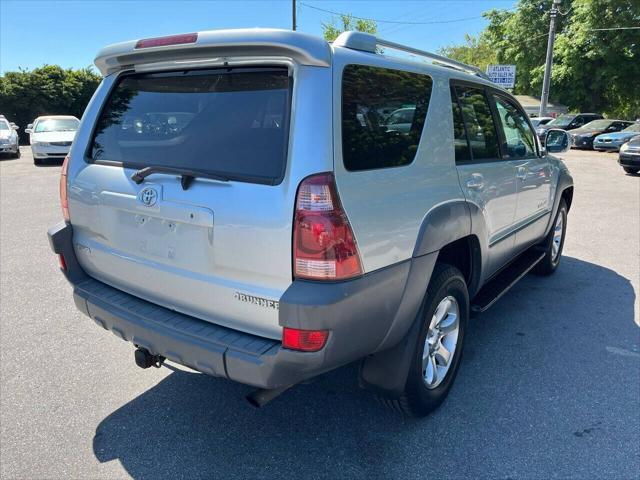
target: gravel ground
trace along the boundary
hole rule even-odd
[[[141,371],[133,363],[133,347],[102,330],[74,309],[70,287],[59,272],[46,237],[46,229],[61,219],[58,198],[59,166],[35,167],[27,148],[20,160],[0,160],[0,367],[0,478],[246,478],[250,477],[359,478],[638,478],[640,467],[640,333],[638,294],[640,290],[640,176],[625,175],[613,154],[573,151],[564,155],[576,182],[563,261],[556,275],[549,278],[527,277],[485,314],[471,321],[462,368],[449,398],[437,412],[424,420],[405,419],[379,405],[370,394],[358,389],[354,364],[324,375],[312,383],[297,386],[263,409],[254,410],[242,400],[250,388],[174,367]]]

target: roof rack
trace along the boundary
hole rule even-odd
[[[384,47],[430,59],[434,63],[475,75],[488,80],[488,76],[477,67],[465,64],[430,52],[417,49],[397,43],[378,38],[375,36],[367,33],[354,31],[347,31],[338,36],[332,45],[372,53],[377,53],[377,47]]]

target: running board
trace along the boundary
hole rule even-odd
[[[521,254],[480,290],[477,295],[473,298],[471,308],[471,313],[476,314],[484,312],[496,302],[514,285],[542,260],[546,253],[534,247]]]

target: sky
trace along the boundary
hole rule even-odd
[[[92,65],[95,55],[102,46],[121,41],[180,33],[227,28],[265,27],[291,29],[291,0],[237,0],[233,1],[191,0],[61,0],[38,1],[30,0],[0,0],[0,72],[13,71],[19,68],[31,69],[47,64],[56,64],[66,68],[80,68]],[[463,43],[465,33],[478,34],[488,22],[481,18],[482,13],[493,8],[506,9],[513,8],[516,0],[365,0],[355,1],[311,0],[297,0],[297,15],[298,31],[322,36],[321,22],[330,22],[335,16],[320,9],[393,22],[449,22],[417,25],[378,22],[379,37],[434,52],[444,46]]]

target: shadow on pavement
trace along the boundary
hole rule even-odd
[[[462,368],[451,394],[440,410],[423,420],[406,419],[381,407],[369,393],[357,389],[357,365],[350,365],[323,376],[311,383],[297,386],[259,411],[251,407],[242,399],[251,388],[196,373],[176,371],[152,388],[114,412],[98,425],[92,444],[99,462],[118,460],[133,478],[206,478],[337,477],[355,478],[450,476],[582,476],[591,476],[612,461],[615,478],[625,477],[625,469],[634,468],[632,453],[619,447],[637,428],[633,419],[633,393],[619,388],[624,379],[638,370],[633,345],[639,331],[634,321],[634,291],[629,281],[610,269],[565,256],[558,272],[550,278],[527,277],[487,313],[471,321]],[[530,460],[544,454],[544,461]]]

